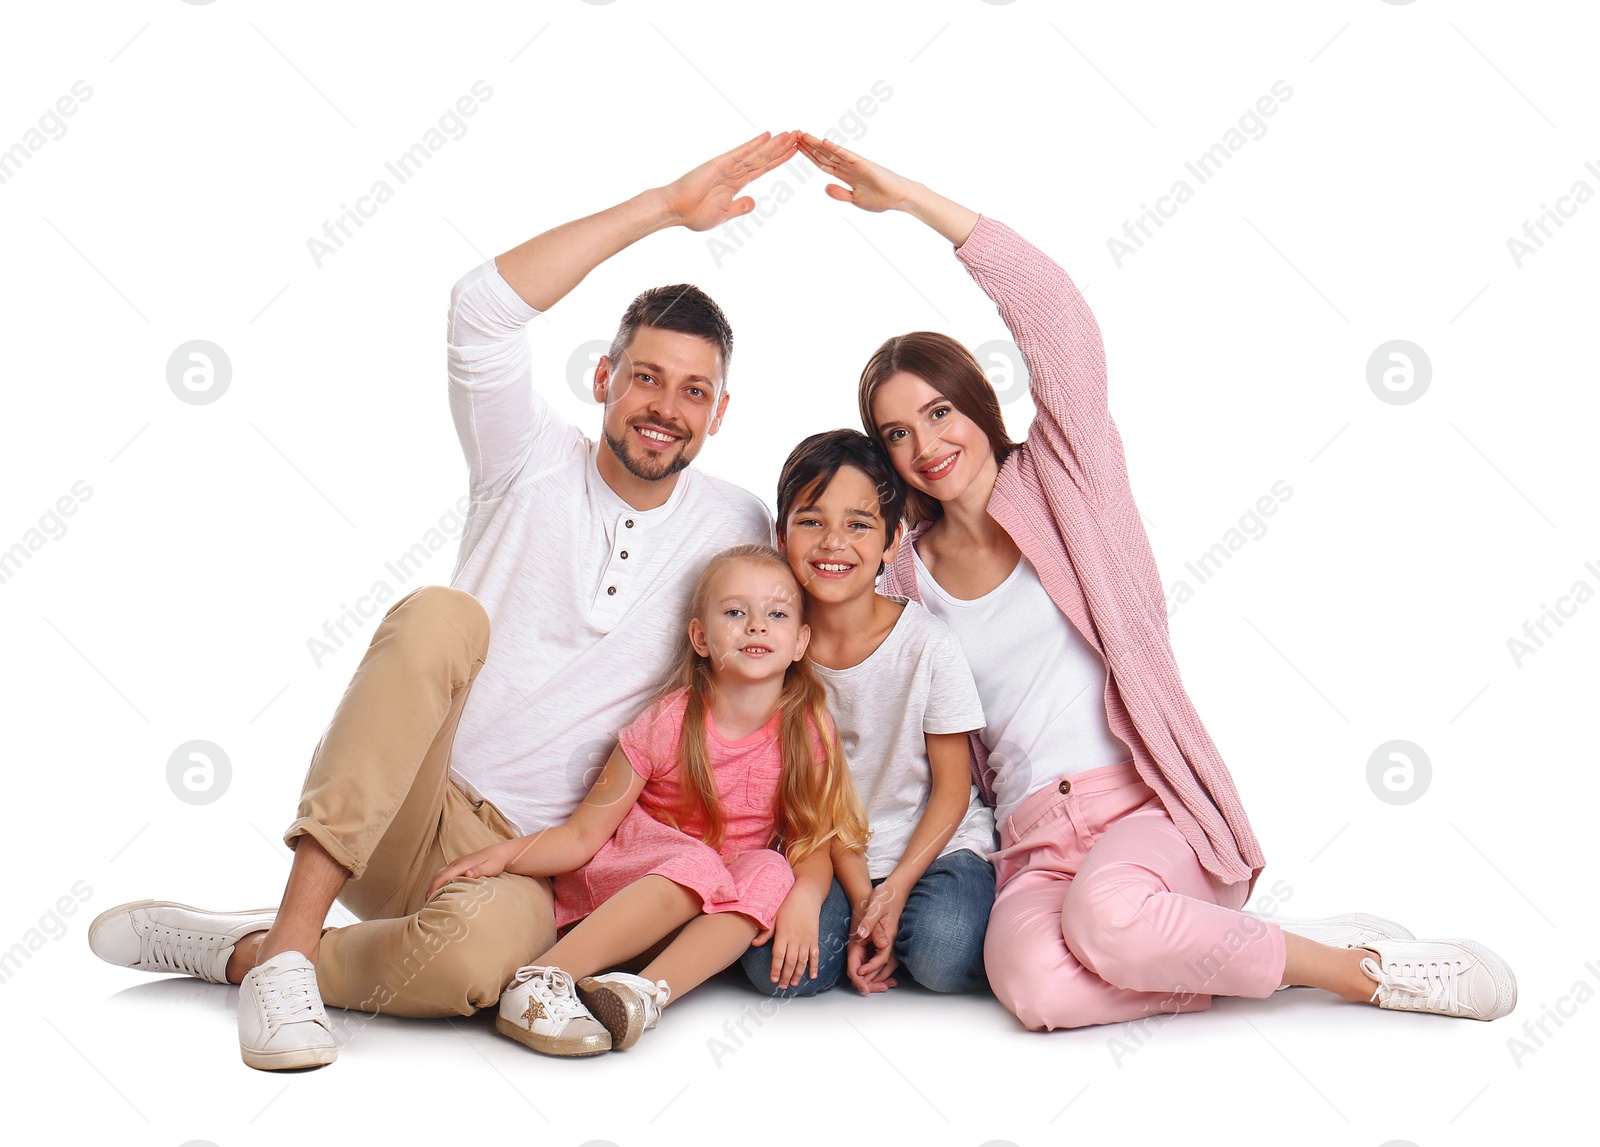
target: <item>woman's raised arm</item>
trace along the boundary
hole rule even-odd
[[[960,247],[978,222],[979,214],[929,190],[926,186],[908,179],[820,137],[800,132],[800,149],[819,169],[849,185],[830,184],[824,189],[829,196],[871,212],[897,209],[917,218],[941,234],[955,246]]]
[[[1118,509],[1134,515],[1121,442],[1108,410],[1105,356],[1100,330],[1083,296],[1066,272],[1044,253],[998,220],[980,215],[918,184],[825,140],[801,132],[799,149],[825,172],[851,186],[827,185],[829,197],[872,211],[901,210],[922,220],[956,246],[956,256],[996,305],[1027,366],[1037,416],[1026,435],[1037,459],[1048,459],[1067,472],[1087,500],[1103,505],[1123,503]]]

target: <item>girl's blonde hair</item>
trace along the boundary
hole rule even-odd
[[[828,711],[825,686],[816,675],[808,655],[788,665],[778,706],[781,714],[779,738],[782,766],[772,847],[781,851],[793,865],[837,838],[846,849],[865,851],[867,830],[865,814],[849,772],[834,723]],[[706,822],[705,842],[717,849],[722,842],[726,819],[713,779],[707,732],[707,711],[715,686],[711,660],[699,654],[688,640],[686,624],[677,668],[660,693],[664,696],[682,687],[688,693],[678,753],[686,800],[679,819],[686,824],[698,810]],[[718,571],[737,562],[762,563],[794,586],[795,610],[803,609],[803,595],[786,560],[770,545],[749,542],[717,553],[702,570],[691,597],[689,617],[704,619],[712,583]],[[814,728],[825,749],[824,761],[817,763],[811,733]]]

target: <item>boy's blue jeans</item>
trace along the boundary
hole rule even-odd
[[[995,895],[995,873],[988,860],[969,849],[961,849],[935,859],[909,894],[900,918],[895,953],[901,964],[894,977],[903,981],[908,977],[931,991],[950,993],[978,990],[988,986],[983,964],[984,935]],[[739,964],[755,989],[780,998],[813,996],[832,987],[843,977],[852,911],[843,887],[835,880],[820,909],[818,977],[804,976],[796,987],[780,990],[770,981],[772,942],[749,948]]]

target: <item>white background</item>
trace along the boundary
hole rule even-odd
[[[8,394],[0,430],[0,547],[29,550],[0,586],[11,811],[0,946],[24,945],[0,987],[11,1116],[57,1138],[243,1144],[367,1134],[411,1142],[529,1136],[544,1143],[857,1139],[1027,1146],[1075,1139],[1501,1143],[1574,1111],[1593,1077],[1600,962],[1592,882],[1598,604],[1586,601],[1518,665],[1506,642],[1581,581],[1600,590],[1592,453],[1598,204],[1584,203],[1519,268],[1506,242],[1579,181],[1600,190],[1595,15],[1586,5],[1351,1],[1312,4],[640,3],[315,4],[134,0],[6,8],[0,149],[16,144],[79,79],[93,95],[0,186]],[[1020,230],[1083,286],[1107,343],[1112,408],[1166,585],[1282,479],[1293,496],[1170,620],[1184,681],[1237,780],[1264,845],[1282,916],[1377,911],[1428,935],[1473,935],[1511,960],[1522,989],[1517,1012],[1490,1025],[1360,1009],[1310,991],[1222,1003],[1140,1035],[1123,1026],[1028,1034],[991,999],[829,996],[783,1008],[719,1058],[708,1044],[756,998],[715,982],[687,998],[628,1054],[568,1062],[534,1056],[475,1021],[376,1021],[347,1029],[339,1063],[310,1075],[257,1074],[236,1058],[232,988],[146,978],[99,964],[83,941],[92,914],[136,896],[231,908],[275,901],[287,867],[281,842],[307,761],[376,621],[317,665],[306,642],[372,586],[466,491],[446,404],[442,333],[449,286],[472,265],[540,231],[663,182],[764,129],[821,132]],[[593,434],[599,413],[568,389],[567,360],[647,285],[693,280],[717,298],[736,327],[729,418],[696,464],[770,497],[780,459],[804,433],[855,422],[854,380],[881,338],[912,329],[943,329],[975,347],[1006,332],[942,239],[905,216],[870,216],[829,200],[803,159],[754,189],[795,193],[725,254],[690,232],[658,234],[611,261],[530,330],[544,396]],[[480,79],[494,92],[446,145],[319,268],[306,245]],[[180,402],[165,380],[168,355],[193,338],[224,348],[233,380],[214,404]],[[232,781],[213,804],[186,804],[167,786],[168,755],[193,738],[223,747]],[[1368,356],[1394,338],[1424,349],[1433,380],[1415,403],[1382,402],[1367,385]],[[1432,783],[1412,804],[1381,801],[1366,780],[1370,754],[1395,738],[1426,751]],[[1293,94],[1205,185],[1185,170],[1281,79]],[[1195,194],[1120,268],[1106,242],[1183,177]],[[402,588],[450,579],[453,542]],[[849,113],[878,80],[893,91],[866,117]],[[1005,408],[1019,437],[1031,413],[1023,400]],[[74,516],[40,523],[64,495]]]

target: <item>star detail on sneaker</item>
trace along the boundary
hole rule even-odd
[[[591,1014],[578,997],[572,977],[561,968],[545,965],[527,965],[519,969],[512,981],[501,993],[495,1025],[496,1031],[536,1051],[556,1056],[588,1056],[608,1052],[613,1045],[608,1030]]]

